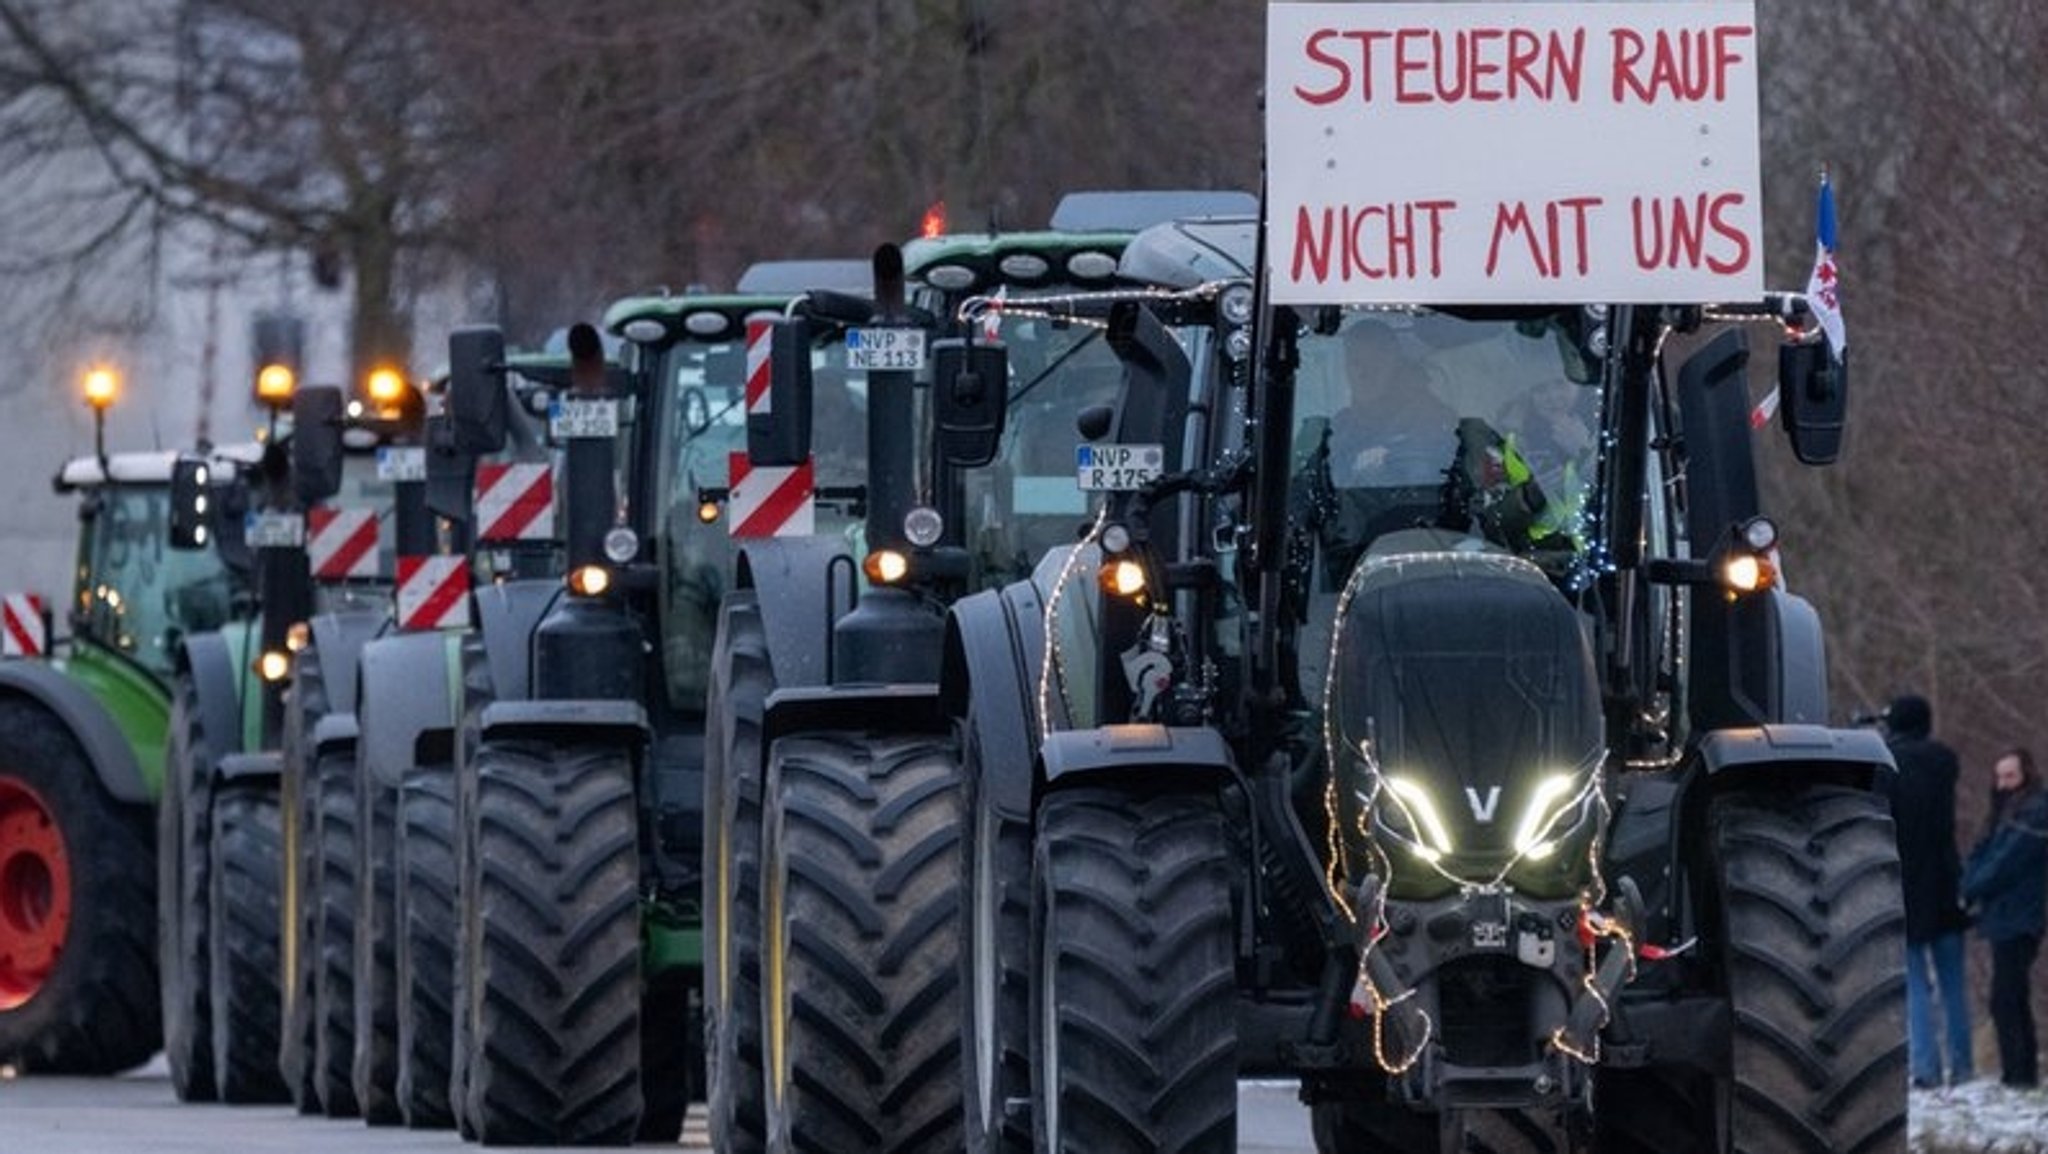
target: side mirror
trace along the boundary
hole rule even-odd
[[[341,388],[333,386],[301,388],[292,399],[293,423],[290,448],[290,461],[293,492],[302,506],[309,506],[332,497],[339,490],[342,478],[344,401]]]
[[[460,453],[478,455],[502,451],[506,440],[509,417],[505,369],[505,346],[502,332],[494,326],[472,326],[457,329],[449,335],[449,378],[446,407],[451,424],[454,449]]]
[[[210,544],[208,512],[211,471],[207,461],[201,457],[180,455],[173,463],[170,481],[168,534],[170,547],[176,550],[189,551],[204,549]]]
[[[932,341],[933,399],[939,457],[946,466],[969,468],[985,466],[993,460],[1000,445],[1007,409],[1008,374],[1007,349],[1001,342],[977,342],[970,345],[958,337]]]
[[[435,515],[459,523],[467,524],[473,516],[472,495],[475,457],[455,449],[453,422],[445,413],[427,417],[425,432],[425,461],[426,465],[425,500],[427,508]]]
[[[1824,465],[1833,463],[1839,455],[1846,422],[1847,386],[1846,364],[1833,358],[1826,341],[1818,341],[1808,344],[1783,344],[1779,351],[1780,400],[1783,423],[1796,456],[1805,465]]]
[[[749,462],[756,467],[794,467],[810,457],[813,389],[810,326],[801,318],[749,320],[744,394]]]

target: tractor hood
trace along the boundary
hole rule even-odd
[[[1363,557],[1339,600],[1327,700],[1340,780],[1339,799],[1350,872],[1386,869],[1390,896],[1424,896],[1465,884],[1505,882],[1530,895],[1557,896],[1576,890],[1589,868],[1585,848],[1605,814],[1598,795],[1604,740],[1596,667],[1579,615],[1533,564],[1505,555],[1448,551]]]

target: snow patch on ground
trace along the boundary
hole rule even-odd
[[[2018,1089],[2003,1085],[1993,1078],[1981,1078],[1956,1087],[1911,1091],[1909,1102],[1910,1147],[1917,1154],[2048,1154],[2048,1088]]]

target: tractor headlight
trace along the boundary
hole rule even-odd
[[[620,526],[607,531],[602,542],[602,549],[606,558],[614,564],[623,565],[630,562],[638,555],[640,543],[636,533],[631,528]]]
[[[1105,591],[1117,596],[1129,599],[1137,599],[1146,592],[1148,580],[1143,564],[1138,561],[1127,557],[1117,557],[1101,567],[1099,577]]]
[[[1574,774],[1554,773],[1541,779],[1533,791],[1516,826],[1514,849],[1517,854],[1534,861],[1541,861],[1555,852],[1557,845],[1554,835],[1559,832],[1558,827],[1576,807],[1581,798],[1575,789],[1576,781]]]
[[[869,553],[864,560],[863,568],[870,581],[879,585],[891,585],[902,580],[908,574],[909,562],[906,555],[896,550],[882,549]]]
[[[304,650],[311,644],[312,637],[309,624],[304,621],[290,623],[287,629],[285,638],[287,650],[294,653]]]
[[[921,505],[911,508],[905,515],[902,527],[906,539],[917,548],[928,548],[937,543],[944,533],[944,518],[936,509]]]
[[[1731,597],[1754,593],[1769,588],[1776,579],[1775,570],[1767,556],[1748,552],[1734,552],[1724,560],[1721,571],[1722,581]]]
[[[261,653],[255,662],[255,670],[264,682],[275,683],[283,681],[290,672],[291,660],[289,654],[283,650],[266,650]]]
[[[1426,788],[1418,781],[1406,776],[1390,775],[1385,778],[1386,793],[1392,797],[1394,812],[1408,827],[1405,838],[1417,854],[1426,860],[1434,861],[1455,850],[1447,827]],[[1390,831],[1401,833],[1389,824]]]
[[[571,570],[567,576],[567,585],[572,592],[582,597],[595,597],[603,595],[611,586],[611,574],[605,567],[597,565],[584,565]]]
[[[1252,321],[1255,305],[1255,295],[1253,287],[1249,283],[1237,282],[1223,289],[1218,298],[1218,314],[1228,324],[1235,327],[1244,327]]]

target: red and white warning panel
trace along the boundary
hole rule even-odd
[[[549,539],[554,533],[552,467],[546,463],[514,464],[479,463],[477,467],[475,509],[477,540],[495,542]]]
[[[36,594],[16,593],[0,597],[0,657],[41,657],[47,655],[47,630],[42,601]]]
[[[744,451],[729,454],[728,523],[731,537],[811,536],[815,531],[815,472],[812,458],[794,467],[752,467]]]
[[[754,318],[746,321],[746,373],[745,390],[746,412],[748,416],[771,414],[770,370],[772,342],[775,322],[767,318]]]
[[[401,556],[397,562],[396,608],[399,628],[411,630],[467,629],[470,625],[468,561],[463,556]]]
[[[306,547],[313,578],[317,580],[373,579],[379,576],[378,523],[375,510],[335,508],[320,506],[308,510]]]

